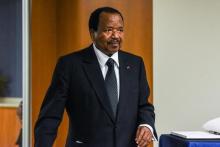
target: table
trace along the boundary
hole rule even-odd
[[[168,134],[163,134],[160,136],[159,143],[159,147],[220,147],[220,140],[198,140],[186,139],[172,135]]]

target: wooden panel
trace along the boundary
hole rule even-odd
[[[152,64],[152,0],[140,0],[138,3],[134,0],[119,0],[115,1],[103,0],[88,0],[57,0],[55,1],[51,0],[47,1],[39,0],[33,0],[32,3],[32,42],[32,53],[33,61],[32,66],[33,72],[32,76],[33,96],[33,104],[32,123],[35,124],[45,92],[49,84],[54,66],[58,57],[65,54],[78,50],[87,46],[91,43],[88,28],[88,19],[92,11],[98,7],[103,6],[111,6],[116,8],[122,12],[125,22],[125,39],[123,49],[132,53],[142,56],[145,62],[148,76],[148,79],[151,89],[150,101],[153,101],[152,91],[153,91],[152,81],[153,77]],[[68,120],[65,114],[64,120],[61,124],[55,146],[56,147],[64,146],[68,127]]]
[[[0,146],[3,147],[16,147],[15,142],[16,144],[17,137],[18,137],[21,125],[19,121],[19,119],[16,114],[16,108],[0,108],[0,141]]]
[[[57,50],[58,56],[59,56],[78,50],[83,47],[80,43],[82,41],[80,36],[86,34],[82,34],[80,30],[82,28],[81,23],[81,18],[79,6],[79,1],[75,0],[76,1],[68,0],[57,0],[57,5],[59,6],[57,9]],[[83,29],[87,29],[87,26],[86,28]]]
[[[32,40],[31,44],[32,48],[32,131],[33,131],[36,120],[37,119],[40,108],[42,102],[47,89],[49,85],[51,79],[52,73],[54,69],[56,61],[56,1],[52,0],[32,0],[32,15],[31,22],[32,26],[31,27],[31,40]]]

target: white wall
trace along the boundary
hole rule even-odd
[[[171,130],[202,130],[202,125],[208,120],[216,117],[220,117],[220,0],[154,0],[154,5],[153,9],[154,17],[154,67],[154,102],[156,110],[156,125],[159,135],[166,133],[170,133]]]

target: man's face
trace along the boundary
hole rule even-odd
[[[90,30],[91,35],[93,40],[95,43],[96,47],[102,51],[104,53],[108,55],[111,55],[116,52],[121,48],[123,40],[124,32],[123,33],[124,26],[123,21],[120,15],[116,13],[108,13],[104,12],[100,14],[100,15],[98,27],[96,32]]]

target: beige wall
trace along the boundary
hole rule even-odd
[[[153,58],[154,66],[154,99],[156,107],[157,119],[157,128],[159,134],[168,133],[172,130],[202,130],[202,126],[206,121],[215,117],[220,117],[220,77],[219,79],[220,71],[220,21],[219,17],[220,11],[220,0],[214,0],[155,0],[153,5],[154,38],[154,54]]]

